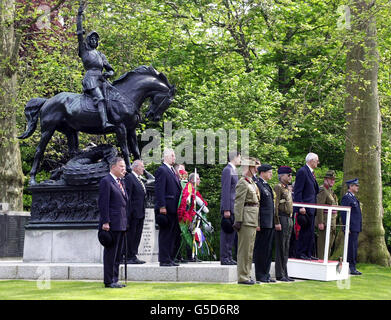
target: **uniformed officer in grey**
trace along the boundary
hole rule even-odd
[[[293,207],[292,192],[289,186],[292,180],[292,169],[288,166],[281,166],[277,170],[279,182],[274,188],[275,196],[275,213],[274,217],[275,231],[275,272],[277,280],[286,282],[295,280],[288,276],[287,264],[289,255],[289,250],[290,240],[293,228]]]
[[[235,221],[233,228],[237,231],[238,237],[237,270],[238,283],[250,285],[256,284],[254,280],[250,278],[256,229],[259,225],[259,208],[260,194],[257,186],[252,178],[256,171],[256,161],[252,158],[247,159],[242,159],[242,176],[238,182],[236,188],[235,203],[234,207],[235,217]]]
[[[355,275],[359,275],[363,274],[356,269],[357,256],[358,246],[358,238],[359,234],[362,230],[362,216],[360,204],[359,200],[355,197],[359,189],[359,182],[357,178],[346,181],[348,189],[347,193],[343,197],[341,201],[342,206],[351,206],[350,221],[350,228],[349,232],[348,245],[347,260],[349,263],[350,274]],[[346,210],[341,212],[342,223],[346,226]]]
[[[330,170],[326,172],[324,178],[324,182],[322,186],[320,186],[320,190],[317,196],[317,204],[338,205],[338,199],[332,188],[334,186],[336,178],[335,170]],[[328,209],[317,209],[315,224],[318,228],[317,251],[318,257],[322,260],[324,257],[325,241],[326,237],[327,219]],[[330,256],[331,250],[335,240],[336,234],[336,229],[337,211],[333,209],[332,214],[330,229],[330,238],[329,245],[328,256]]]

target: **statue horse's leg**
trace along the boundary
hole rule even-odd
[[[129,152],[127,142],[127,130],[125,126],[126,125],[121,124],[117,125],[115,130],[117,138],[118,143],[122,152],[126,166],[127,172],[131,172],[130,162],[129,157]]]
[[[135,129],[129,129],[127,132],[127,142],[129,149],[130,147],[130,152],[131,152],[135,160],[140,159],[140,152],[138,147],[136,131]]]
[[[63,130],[64,133],[67,137],[68,148],[69,154],[71,157],[75,156],[78,152],[79,145],[79,141],[78,132],[75,130],[69,127],[65,129],[67,130]]]
[[[55,131],[55,127],[51,127],[49,128],[45,128],[45,130],[41,129],[41,138],[36,150],[33,163],[32,168],[30,172],[30,185],[34,185],[37,183],[36,182],[35,178],[38,171],[40,162],[47,145],[53,135]]]

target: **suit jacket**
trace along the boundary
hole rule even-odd
[[[341,205],[344,206],[350,206],[351,208],[350,223],[350,231],[353,232],[361,232],[362,230],[362,217],[360,203],[359,201],[351,192],[347,192],[343,197],[341,201]],[[343,225],[346,225],[346,211],[341,211],[341,216]],[[345,230],[345,228],[342,229]]]
[[[230,164],[226,164],[228,165],[223,169],[221,179],[221,201],[220,210],[221,212],[226,211],[231,211],[231,213],[234,213],[235,197],[236,191],[235,193],[236,186],[238,182],[238,176],[236,171]]]
[[[319,191],[319,187],[317,182],[307,165],[305,165],[298,170],[296,176],[294,187],[294,202],[312,203],[316,204],[317,200],[317,195]],[[307,212],[315,213],[315,209],[310,209],[312,210],[307,210]],[[294,211],[299,211],[298,207],[294,207]]]
[[[260,192],[260,205],[259,210],[260,228],[274,228],[274,194],[272,189],[269,184],[265,181],[263,179],[259,178],[256,184],[257,184]]]
[[[124,181],[128,197],[127,210],[126,208],[128,220],[132,218],[140,219],[145,217],[145,205],[146,193],[141,183],[133,173],[128,173],[125,177]]]
[[[163,163],[155,172],[155,209],[158,213],[161,207],[165,207],[168,214],[177,214],[178,203],[180,196],[182,190],[180,182],[176,175]]]
[[[126,207],[127,201],[128,199],[125,190],[125,195],[123,194],[117,181],[109,174],[101,179],[99,186],[99,191],[98,204],[100,215],[100,222],[99,226],[100,230],[104,223],[110,223],[110,231],[125,231],[127,226]]]

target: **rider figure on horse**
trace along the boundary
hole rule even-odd
[[[82,3],[78,9],[77,22],[77,32],[79,47],[79,57],[81,57],[86,72],[82,82],[84,92],[89,94],[93,97],[94,105],[97,106],[102,123],[103,128],[108,129],[114,126],[108,122],[107,112],[105,99],[104,84],[106,84],[106,79],[114,75],[114,70],[108,62],[104,54],[95,49],[98,47],[99,36],[97,32],[93,31],[88,34],[84,40],[83,35],[85,32],[82,26],[82,17],[84,10],[84,6]],[[102,73],[103,68],[105,68],[106,72]]]

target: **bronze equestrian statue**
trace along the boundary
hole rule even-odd
[[[25,115],[28,122],[26,131],[17,138],[24,139],[30,137],[36,129],[39,117],[40,118],[41,138],[36,150],[30,176],[30,185],[36,185],[35,177],[38,171],[39,165],[47,145],[56,130],[61,132],[67,136],[69,153],[74,156],[78,151],[78,132],[83,132],[91,134],[98,134],[115,133],[121,150],[123,154],[128,171],[130,172],[129,149],[135,159],[139,159],[140,155],[136,135],[136,128],[141,119],[140,109],[145,99],[150,98],[150,104],[145,116],[154,121],[159,121],[162,115],[172,102],[176,91],[175,86],[171,85],[165,75],[157,71],[151,66],[141,66],[132,71],[126,73],[111,84],[105,79],[112,75],[113,71],[104,56],[94,48],[97,34],[91,33],[92,37],[86,37],[91,49],[87,49],[87,43],[79,50],[85,67],[87,71],[83,81],[84,94],[79,94],[67,92],[62,92],[49,99],[41,98],[33,98],[26,104]],[[82,35],[78,34],[80,47]],[[104,67],[109,72],[101,74]],[[83,13],[82,8],[78,11]]]

